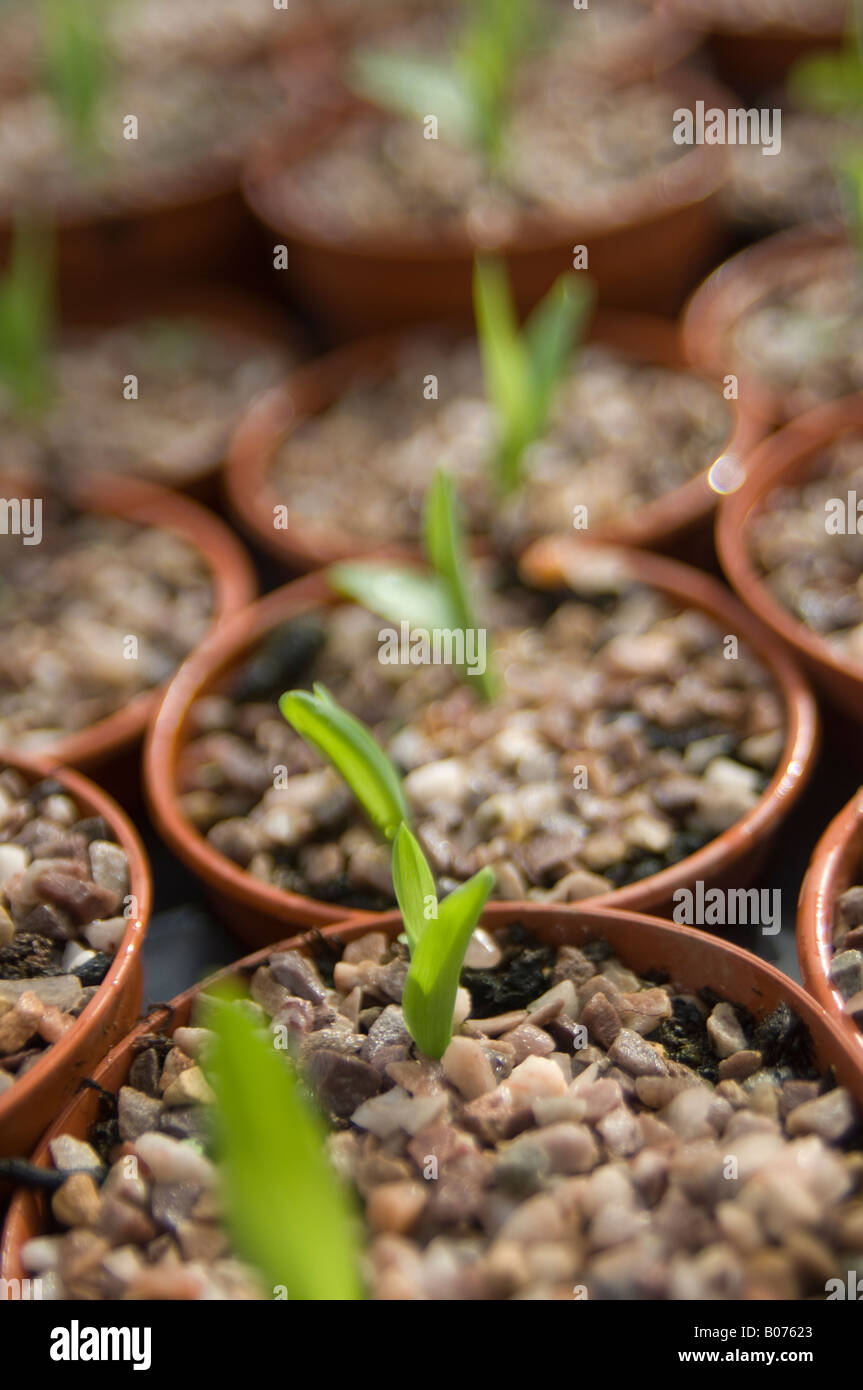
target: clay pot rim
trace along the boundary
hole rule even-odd
[[[745,533],[754,515],[762,511],[770,493],[783,483],[809,476],[818,455],[846,432],[863,432],[863,394],[846,397],[821,405],[795,419],[759,444],[748,459],[746,477],[739,488],[722,500],[717,516],[716,546],[724,574],[741,599],[771,631],[778,635],[799,657],[817,667],[825,668],[845,682],[852,682],[863,697],[863,662],[854,662],[833,650],[826,640],[805,626],[773,597],[751,559]]]
[[[814,15],[810,23],[799,22],[793,23],[781,18],[773,22],[763,22],[756,9],[752,11],[751,23],[729,11],[723,4],[714,2],[710,12],[705,12],[703,21],[699,21],[697,14],[693,13],[690,0],[671,0],[671,12],[679,14],[682,19],[687,16],[692,24],[700,24],[701,32],[745,39],[754,37],[793,41],[810,38],[821,40],[841,37],[844,32],[844,25],[841,20],[837,23],[836,15]]]
[[[861,788],[832,820],[818,841],[801,887],[798,905],[796,937],[798,958],[804,985],[832,1019],[835,1026],[863,1061],[863,1031],[845,1011],[843,996],[830,980],[830,966],[834,955],[833,932],[836,901],[841,892],[854,883],[854,874],[863,860],[863,788]]]
[[[718,984],[721,997],[737,1003],[747,992],[742,984],[756,977],[750,1005],[756,1013],[760,1001],[766,1013],[784,998],[811,1032],[820,1069],[837,1073],[838,1079],[863,1105],[863,1069],[860,1056],[819,1003],[776,967],[740,947],[712,935],[651,916],[618,909],[529,903],[488,904],[481,918],[482,925],[494,932],[517,920],[559,945],[626,934],[626,945],[612,944],[616,955],[627,965],[629,942],[649,935],[651,958],[656,950],[660,969],[672,964],[681,944],[686,942],[685,961],[668,970],[674,984],[692,989]],[[246,955],[154,1010],[121,1040],[94,1069],[93,1078],[100,1085],[116,1069],[125,1081],[134,1044],[143,1034],[183,1026],[195,997],[223,978],[249,975],[278,949],[305,949],[318,941],[347,941],[372,929],[393,933],[402,925],[399,912],[392,910],[370,922],[365,914],[354,914],[318,932],[295,935]],[[19,1258],[21,1245],[44,1225],[44,1218],[26,1189],[14,1194],[0,1244],[0,1277],[20,1277]],[[32,1157],[37,1166],[48,1167],[50,1140],[65,1132],[76,1132],[75,1118],[89,1093],[78,1091],[43,1136]],[[692,951],[697,951],[698,967],[705,961],[703,973],[691,959]]]
[[[282,312],[263,296],[231,286],[173,285],[143,293],[132,289],[119,309],[113,299],[96,302],[84,318],[79,313],[65,322],[60,337],[60,346],[75,344],[152,319],[191,319],[201,324],[212,326],[221,337],[253,350],[257,346],[282,347],[288,357],[300,361],[303,355],[303,344],[298,330],[286,311]],[[228,426],[222,447],[202,458],[198,468],[174,479],[157,469],[126,474],[119,472],[110,476],[130,477],[174,490],[186,490],[211,479],[223,469],[231,434],[237,423]]]
[[[213,588],[213,610],[208,634],[217,631],[228,618],[256,596],[257,584],[252,564],[242,545],[225,524],[203,506],[182,495],[143,479],[94,472],[73,480],[70,486],[75,503],[86,511],[115,516],[177,533],[202,557],[211,576]],[[107,716],[54,742],[50,747],[33,752],[43,766],[58,768],[69,766],[84,767],[106,761],[135,743],[143,734],[164,686],[144,691]],[[32,495],[38,483],[17,484],[18,495]]]
[[[170,685],[149,730],[144,753],[144,779],[148,804],[159,832],[177,854],[208,887],[268,916],[310,927],[327,925],[338,919],[339,906],[261,883],[215,850],[179,811],[175,773],[177,758],[188,740],[186,730],[190,706],[198,696],[218,682],[236,660],[280,620],[323,602],[338,603],[321,574],[310,574],[281,587],[242,612],[192,654]],[[677,603],[701,609],[729,624],[758,652],[782,699],[788,728],[780,762],[756,805],[737,822],[694,853],[658,873],[590,899],[588,904],[621,910],[644,910],[688,877],[708,879],[744,851],[772,833],[802,791],[814,766],[819,731],[816,702],[803,677],[776,639],[712,578],[690,567],[649,552],[605,546],[597,548],[617,554],[638,579],[668,592]],[[565,583],[561,569],[571,543],[539,542],[527,551],[522,566],[526,581],[541,588]],[[358,915],[374,922],[381,914],[364,911]],[[576,547],[594,543],[578,541]]]
[[[589,242],[591,236],[609,235],[631,225],[652,222],[678,210],[706,200],[724,183],[728,172],[727,152],[720,146],[695,145],[665,169],[630,180],[612,197],[587,202],[575,213],[541,211],[517,216],[512,231],[491,248],[480,246],[466,231],[445,226],[364,233],[346,238],[321,228],[313,210],[304,216],[301,208],[291,206],[289,188],[273,193],[273,176],[305,160],[337,129],[352,119],[381,119],[375,107],[356,99],[341,99],[325,109],[312,112],[291,139],[289,150],[278,124],[251,150],[240,177],[243,196],[253,215],[270,230],[316,249],[374,261],[385,259],[418,264],[472,258],[479,250],[492,249],[499,253],[529,254],[555,249],[576,234]],[[725,106],[733,99],[713,80],[685,70],[665,75],[656,84],[679,100],[702,100]]]
[[[86,1035],[97,1034],[111,1008],[112,998],[129,986],[131,976],[138,966],[152,906],[152,877],[148,859],[138,832],[125,812],[106,792],[80,773],[70,768],[60,768],[41,758],[10,754],[4,751],[0,755],[0,766],[14,768],[26,776],[31,783],[50,777],[59,782],[84,813],[103,816],[127,855],[129,874],[129,894],[136,899],[138,915],[128,920],[126,929],[108,970],[96,993],[71,1026],[56,1043],[49,1046],[38,1062],[0,1096],[0,1130],[6,1121],[10,1110],[27,1108],[47,1073],[63,1069]]]
[[[726,342],[729,331],[752,306],[763,300],[771,289],[789,279],[796,279],[807,265],[848,245],[847,234],[839,224],[829,221],[817,221],[787,228],[773,233],[732,256],[712,271],[693,292],[684,306],[680,321],[684,353],[691,366],[706,375],[720,378],[736,366],[727,353]],[[797,415],[789,404],[787,390],[758,379],[743,383],[757,410],[775,423],[782,423]]]
[[[274,508],[282,501],[271,488],[272,459],[288,438],[308,420],[326,412],[353,384],[374,378],[400,359],[403,352],[429,329],[386,332],[340,347],[295,370],[283,384],[260,394],[243,416],[229,445],[224,477],[228,502],[243,528],[269,553],[295,570],[311,570],[348,558],[360,558],[381,550],[381,544],[353,545],[348,531],[335,525],[309,523],[301,517],[292,529],[276,531],[273,525]],[[712,515],[718,496],[710,486],[708,466],[681,485],[650,502],[630,517],[602,524],[591,533],[597,540],[643,547],[663,546]],[[622,358],[673,369],[705,381],[708,377],[686,365],[676,328],[661,316],[603,309],[595,316],[587,343],[611,346]],[[765,426],[760,414],[737,400],[729,400],[730,432],[722,454],[744,459],[763,435]],[[472,336],[443,326],[437,332],[463,341]],[[718,394],[721,386],[710,379]]]

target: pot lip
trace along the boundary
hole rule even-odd
[[[834,915],[838,896],[854,882],[854,871],[863,859],[863,786],[829,823],[816,845],[801,888],[798,904],[796,936],[798,958],[804,985],[828,1014],[845,1039],[863,1061],[863,1032],[845,1010],[843,996],[830,980],[830,966],[834,955],[833,940]]]
[[[347,239],[320,227],[315,217],[289,205],[290,190],[281,189],[277,198],[273,196],[273,175],[299,164],[347,121],[382,119],[374,107],[357,99],[341,97],[324,109],[309,112],[289,144],[276,122],[250,152],[241,173],[241,190],[249,210],[269,229],[290,238],[299,245],[368,262],[384,260],[417,265],[471,259],[481,247],[466,231],[444,227],[393,232],[367,232]],[[674,212],[703,201],[717,192],[729,174],[726,153],[722,146],[695,145],[665,169],[630,180],[609,200],[597,199],[575,213],[548,211],[522,214],[514,219],[514,227],[493,248],[500,254],[531,254],[557,249],[575,234],[587,238],[618,233],[627,226],[660,221]],[[693,70],[664,74],[656,84],[676,99],[703,100],[726,107],[734,100],[712,77],[703,79]]]
[[[20,1080],[16,1080],[0,1098],[0,1130],[11,1113],[36,1104],[34,1098],[47,1075],[66,1066],[87,1036],[97,1035],[110,1014],[114,996],[128,988],[139,963],[152,905],[153,886],[150,865],[138,831],[121,807],[100,787],[74,769],[58,767],[43,758],[0,753],[0,765],[15,768],[33,782],[49,777],[59,781],[81,810],[104,817],[127,856],[130,894],[136,901],[137,915],[128,919],[126,929],[107,973],[95,994],[69,1029],[44,1054]]]
[[[785,280],[797,264],[811,262],[848,246],[847,234],[836,221],[820,220],[782,229],[734,254],[710,273],[692,293],[683,308],[680,321],[684,353],[691,366],[709,376],[721,377],[735,366],[726,351],[725,338],[732,325],[753,305],[764,298],[765,292]],[[775,422],[787,421],[791,412],[788,400],[789,392],[760,380],[746,384],[746,391],[756,408]]]
[[[257,880],[215,850],[180,813],[175,786],[176,761],[186,741],[186,725],[191,704],[276,622],[322,602],[339,602],[318,572],[290,582],[237,615],[191,654],[170,684],[149,729],[144,752],[144,779],[148,803],[156,826],[175,852],[206,884],[251,909],[306,926],[323,926],[338,920],[344,909],[300,894],[285,892]],[[587,900],[588,904],[618,910],[646,911],[684,882],[709,877],[772,833],[805,787],[814,765],[819,733],[816,703],[804,678],[776,638],[713,579],[681,563],[648,552],[596,544],[597,548],[619,558],[637,579],[660,588],[684,606],[693,606],[729,623],[761,657],[782,699],[787,727],[781,760],[755,806],[740,820],[691,855],[651,876]],[[594,546],[594,542],[539,542],[527,551],[522,566],[524,581],[541,587],[553,587],[571,547]],[[364,912],[357,914],[374,922],[381,914]]]
[[[73,500],[85,511],[117,516],[177,533],[202,557],[210,574],[213,590],[213,610],[207,635],[217,631],[230,616],[251,601],[257,593],[257,583],[251,561],[242,545],[225,524],[201,504],[148,480],[94,472],[71,481]],[[43,765],[58,768],[99,764],[127,749],[141,737],[159,699],[160,687],[141,692],[119,709],[92,724],[70,734],[33,753]],[[19,495],[27,495],[36,484],[20,480],[16,485]]]
[[[708,933],[645,914],[615,908],[513,902],[488,904],[481,915],[481,924],[494,932],[519,919],[529,927],[559,921],[563,945],[572,928],[584,924],[591,939],[602,939],[610,924],[648,934],[671,954],[677,941],[697,942],[705,957],[723,958],[734,970],[723,972],[721,996],[734,1002],[740,980],[754,976],[770,985],[777,996],[788,1001],[813,1035],[820,1068],[825,1072],[836,1068],[837,1057],[843,1065],[840,1083],[853,1090],[863,1104],[863,1070],[861,1058],[819,1002],[770,963],[732,943]],[[353,914],[331,924],[321,932],[312,931],[288,937],[242,957],[148,1013],[95,1067],[92,1076],[98,1084],[110,1068],[126,1062],[138,1037],[173,1025],[174,1016],[215,982],[228,976],[249,975],[275,952],[287,949],[304,949],[322,939],[329,942],[361,934],[373,928],[392,932],[402,923],[399,911],[391,910],[370,921],[366,914]],[[24,1189],[14,1193],[0,1243],[0,1275],[9,1276],[27,1226],[24,1205],[32,1199]],[[67,1130],[83,1098],[80,1090],[67,1104],[41,1138],[32,1159],[40,1167],[48,1166],[50,1141]],[[626,964],[626,946],[614,946],[615,951]],[[705,963],[705,976],[711,972]],[[736,983],[729,985],[729,974]]]
[[[752,560],[746,542],[746,530],[755,514],[761,511],[772,489],[797,477],[805,477],[818,454],[846,432],[863,432],[863,394],[842,398],[813,408],[762,441],[747,460],[746,476],[738,489],[723,499],[716,518],[716,546],[723,571],[736,592],[766,626],[790,646],[801,659],[849,684],[863,697],[863,662],[855,663],[835,652],[826,641],[794,617],[772,596]]]
[[[472,335],[441,324],[430,329],[399,330],[367,337],[334,350],[294,370],[282,384],[260,394],[243,415],[234,432],[226,455],[225,490],[232,510],[245,530],[274,557],[293,568],[314,569],[345,559],[363,557],[381,550],[381,544],[354,544],[347,529],[325,523],[310,525],[301,517],[292,529],[276,530],[273,525],[274,508],[283,502],[272,489],[271,478],[274,454],[298,428],[335,404],[349,387],[375,377],[427,333],[468,341]],[[708,521],[718,497],[710,485],[708,466],[676,488],[646,504],[635,516],[601,524],[591,533],[598,540],[649,547],[667,544],[697,523]],[[674,370],[713,385],[718,393],[722,387],[685,362],[677,329],[658,315],[602,309],[595,315],[587,345],[609,346],[624,359]],[[744,459],[762,437],[767,424],[758,412],[738,400],[729,400],[729,433],[721,455]],[[526,540],[518,546],[519,553],[531,543]]]

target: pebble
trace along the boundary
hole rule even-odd
[[[622,1029],[608,1050],[609,1057],[625,1071],[634,1076],[664,1075],[667,1071],[667,1064],[652,1045],[644,1040],[641,1035],[629,1029]]]
[[[863,953],[858,949],[843,950],[834,956],[831,963],[830,972],[831,979],[846,1000],[863,991]]]
[[[51,1203],[53,1214],[60,1223],[69,1226],[88,1226],[95,1225],[99,1217],[101,1206],[99,1191],[92,1177],[88,1173],[80,1172],[73,1174],[54,1192]]]
[[[786,1124],[791,1135],[815,1133],[829,1142],[838,1142],[851,1132],[857,1122],[856,1108],[853,1099],[843,1087],[837,1087],[818,1098],[803,1103],[790,1112]]]
[[[715,1005],[707,1020],[707,1030],[712,1044],[719,1057],[723,1059],[746,1049],[747,1041],[745,1034],[732,1005],[726,1002],[721,1002]]]
[[[129,1086],[122,1086],[118,1093],[118,1109],[117,1114],[120,1139],[126,1141],[134,1141],[147,1131],[158,1128],[160,1118],[163,1108],[163,1101]]]
[[[68,1135],[61,1135],[52,1140],[49,1145],[52,1161],[57,1169],[62,1170],[87,1172],[93,1175],[101,1175],[103,1168],[102,1161],[95,1149],[88,1143]]]
[[[139,1137],[135,1142],[135,1151],[140,1160],[149,1168],[156,1182],[192,1182],[205,1186],[212,1182],[214,1175],[212,1162],[191,1145],[163,1134],[150,1132]]]
[[[0,1017],[0,1054],[14,1054],[24,1049],[36,1033],[45,1007],[38,997],[31,991],[25,991],[20,994],[12,1007]]]
[[[416,1225],[426,1204],[426,1192],[423,1185],[414,1181],[382,1183],[370,1192],[366,1205],[366,1218],[372,1231],[404,1235]]]
[[[472,1100],[494,1088],[496,1084],[496,1078],[486,1053],[480,1042],[468,1037],[454,1036],[442,1058],[442,1067],[444,1074],[468,1101]]]
[[[122,901],[129,888],[128,864],[125,852],[120,845],[108,840],[95,839],[89,845],[88,852],[90,867],[93,880],[98,886],[112,895],[115,900],[115,905]]]
[[[76,1003],[82,991],[81,983],[77,976],[69,974],[17,980],[0,980],[0,1001],[6,1001],[13,1004],[24,993],[35,994],[45,1007],[52,1005],[67,1013]]]
[[[119,949],[129,923],[126,918],[120,916],[91,921],[83,929],[82,934],[95,951],[112,954]]]

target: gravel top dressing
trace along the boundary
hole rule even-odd
[[[859,1118],[852,1097],[814,1069],[809,1032],[785,1005],[759,1022],[709,991],[682,993],[664,979],[641,979],[619,962],[604,943],[545,948],[517,926],[493,938],[480,929],[471,943],[456,1006],[457,1033],[439,1063],[415,1052],[399,1003],[407,965],[404,948],[373,931],[317,965],[295,951],[276,952],[252,977],[251,992],[262,1025],[284,1037],[333,1129],[328,1146],[333,1165],[361,1200],[365,1230],[364,1280],[369,1297],[382,1300],[797,1299],[823,1294],[826,1279],[843,1273],[863,1244]],[[76,1170],[53,1195],[53,1212],[66,1234],[39,1236],[23,1247],[25,1266],[43,1279],[43,1297],[80,1299],[253,1298],[272,1295],[232,1251],[220,1221],[220,1181],[208,1140],[207,1029],[195,1026],[143,1039],[127,1081],[86,1143],[63,1135],[50,1144],[56,1167]],[[137,1157],[137,1177],[123,1160]]]
[[[777,157],[765,156],[759,144],[739,144],[729,147],[730,179],[722,195],[727,213],[741,224],[778,230],[785,227],[819,220],[838,219],[844,209],[835,168],[840,158],[861,143],[861,118],[796,113],[783,108],[781,129],[782,151]],[[782,108],[784,103],[781,97],[771,103]]]
[[[38,469],[44,446],[62,452],[65,469],[79,472],[94,468],[146,476],[161,482],[187,482],[215,465],[223,457],[232,424],[258,391],[277,383],[292,364],[291,353],[262,339],[255,343],[247,332],[219,331],[218,324],[203,317],[147,318],[97,332],[76,335],[59,345],[50,366],[54,398],[36,426],[19,420],[0,403],[0,425],[4,434],[4,465],[15,473]],[[138,378],[138,397],[132,406],[118,388],[117,364]]]
[[[790,394],[790,413],[798,414],[820,403],[863,389],[863,271],[856,248],[840,245],[820,250],[817,260],[807,254],[794,263],[783,261],[772,284],[769,272],[763,290],[730,326],[727,335],[727,358],[742,377],[749,373],[773,389]]]
[[[632,197],[659,172],[673,174],[673,165],[691,151],[670,140],[673,113],[680,96],[650,85],[615,91],[585,79],[573,84],[571,70],[538,61],[535,73],[527,65],[503,142],[504,156],[494,179],[476,152],[448,141],[443,127],[438,140],[424,139],[419,121],[376,113],[359,115],[340,124],[324,144],[273,177],[272,204],[278,208],[281,185],[290,203],[291,217],[314,225],[316,236],[349,242],[353,238],[394,234],[408,242],[413,237],[427,240],[432,226],[443,235],[469,235],[484,241],[513,234],[526,213],[576,218],[588,207],[599,216],[616,216],[622,191]],[[669,198],[675,182],[669,179]]]
[[[610,348],[589,345],[579,353],[576,368],[560,387],[548,431],[525,457],[526,485],[507,498],[497,496],[492,463],[497,441],[495,414],[485,395],[478,351],[471,342],[455,348],[427,338],[410,343],[395,368],[384,380],[359,382],[321,414],[303,423],[276,453],[268,480],[273,495],[288,502],[304,527],[339,528],[359,547],[418,541],[421,499],[441,458],[446,458],[473,534],[492,533],[503,545],[572,530],[574,507],[586,507],[590,528],[617,520],[685,484],[715,462],[729,438],[733,418],[719,388],[682,371],[634,362]],[[438,400],[424,399],[423,382],[430,372],[438,378]]]
[[[71,511],[50,504],[45,509],[41,544],[28,546],[15,534],[0,537],[0,744],[27,751],[41,750],[65,734],[89,726],[124,707],[133,697],[164,682],[205,634],[213,612],[214,595],[211,574],[198,551],[170,530],[136,524],[118,518]]]
[[[858,1025],[863,1027],[863,865],[859,865],[857,875],[857,882],[846,890],[837,900],[834,926],[833,945],[834,953],[830,970],[831,981],[843,996],[845,1010]]]
[[[226,69],[187,67],[171,72],[169,81],[161,73],[129,75],[109,86],[100,110],[95,149],[90,157],[77,150],[51,96],[37,90],[3,101],[0,122],[0,211],[22,206],[56,209],[64,215],[120,212],[158,200],[162,188],[189,198],[200,185],[231,170],[265,121],[282,110],[284,95],[264,64],[252,64]],[[124,137],[124,118],[131,112],[139,119],[137,139]]]
[[[389,664],[379,659],[381,620],[354,605],[301,616],[280,626],[224,689],[200,700],[191,713],[193,736],[179,757],[178,786],[183,811],[215,848],[269,884],[347,906],[381,908],[392,906],[389,849],[374,839],[337,774],[322,764],[282,719],[275,703],[284,689],[321,680],[343,706],[368,724],[400,770],[417,833],[444,892],[488,864],[495,868],[499,898],[562,902],[586,898],[655,873],[697,849],[753,809],[780,757],[785,736],[781,700],[760,663],[742,645],[736,661],[723,658],[723,633],[698,610],[681,610],[660,594],[593,560],[577,595],[558,601],[515,588],[486,601],[502,688],[494,704],[485,704],[445,665]]]
[[[40,1058],[47,1047],[60,1039],[96,993],[128,925],[122,913],[129,885],[127,856],[102,817],[82,817],[75,802],[56,781],[46,780],[30,785],[15,769],[0,770],[0,1096]]]
[[[827,642],[837,657],[863,665],[863,535],[858,534],[856,509],[845,518],[848,534],[828,530],[838,503],[847,512],[849,492],[863,499],[863,439],[851,437],[840,442],[814,467],[818,476],[801,485],[777,488],[750,522],[747,532],[749,547],[772,595],[795,617]]]

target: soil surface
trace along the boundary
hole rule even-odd
[[[86,727],[124,707],[133,697],[164,682],[207,631],[213,611],[213,584],[204,559],[188,542],[169,530],[135,524],[118,518],[78,513],[52,501],[43,506],[42,541],[28,546],[21,535],[0,535],[0,745],[32,752],[46,748],[63,735]]]
[[[456,1003],[456,1036],[438,1064],[416,1052],[399,1007],[407,966],[404,948],[373,931],[317,965],[296,951],[276,951],[250,982],[262,1025],[287,1037],[290,1052],[330,1121],[329,1158],[361,1202],[365,1225],[364,1279],[369,1297],[376,1300],[799,1299],[821,1295],[863,1240],[858,1110],[852,1098],[815,1069],[809,1033],[785,1004],[760,1021],[706,990],[694,996],[662,978],[640,979],[600,941],[554,950],[515,927],[497,938],[476,932]],[[25,1265],[48,1285],[44,1296],[78,1299],[265,1299],[271,1293],[230,1247],[223,1225],[219,1177],[209,1147],[206,1027],[194,1026],[143,1039],[124,1088],[91,1134],[92,1146],[64,1135],[50,1145],[56,1167],[80,1169],[55,1192],[51,1206],[62,1233],[37,1237],[24,1247]],[[128,1155],[139,1159],[130,1179]]]
[[[863,503],[863,439],[859,435],[846,438],[821,459],[814,462],[812,480],[800,486],[785,486],[774,491],[748,525],[749,548],[772,595],[795,617],[828,643],[836,656],[863,666],[863,534],[857,534],[858,514],[847,515],[848,493],[854,491]],[[836,501],[841,501],[849,534],[831,532]]]
[[[300,425],[276,453],[268,477],[269,489],[305,530],[337,528],[356,549],[416,543],[420,533],[421,499],[442,458],[454,478],[472,534],[493,534],[505,548],[545,535],[572,531],[576,507],[587,507],[587,531],[630,515],[687,483],[714,463],[729,438],[733,418],[719,388],[684,372],[635,362],[609,348],[591,344],[578,354],[572,374],[560,387],[546,437],[529,448],[523,461],[525,484],[509,497],[500,497],[494,476],[497,428],[494,413],[485,396],[479,354],[472,342],[456,347],[425,338],[411,343],[393,371],[382,380],[357,382],[331,407]],[[424,384],[430,374],[437,378],[438,399],[425,399]]]
[[[756,804],[781,756],[785,728],[781,700],[758,658],[741,646],[736,660],[725,660],[722,632],[706,615],[685,609],[592,559],[577,595],[555,603],[518,589],[487,599],[501,689],[493,705],[484,704],[449,665],[386,664],[378,658],[387,624],[355,605],[304,615],[281,625],[224,689],[202,699],[192,711],[192,737],[180,755],[177,776],[182,811],[215,848],[268,884],[348,906],[382,908],[392,905],[389,850],[376,841],[338,775],[319,761],[279,715],[276,701],[285,689],[321,680],[344,706],[368,723],[403,773],[417,832],[445,892],[486,864],[494,866],[498,898],[569,902],[609,891],[674,864],[729,827]]]
[[[38,470],[45,446],[62,455],[64,469],[76,473],[93,469],[147,476],[158,482],[187,484],[216,467],[224,456],[230,432],[240,414],[259,391],[277,383],[294,363],[289,348],[220,326],[217,321],[198,316],[147,318],[99,331],[71,335],[59,344],[49,367],[53,398],[36,424],[16,419],[0,396],[0,424],[4,439],[4,465],[16,473]],[[125,400],[124,383],[128,374],[137,377],[137,399]]]
[[[863,117],[841,117],[801,113],[783,108],[781,124],[781,149],[778,155],[764,155],[761,145],[751,144],[729,146],[730,176],[722,195],[726,211],[731,218],[744,227],[766,232],[804,223],[839,218],[845,210],[835,169],[841,159],[859,146],[863,127]],[[764,103],[769,107],[783,107],[783,101],[770,98]]]
[[[845,1010],[859,1026],[863,1028],[863,865],[859,865],[856,877],[857,881],[839,897],[836,907],[833,943],[834,952],[830,972],[832,982],[843,996]]]

